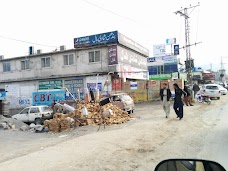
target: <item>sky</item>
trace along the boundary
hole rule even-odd
[[[225,16],[228,16],[227,4],[226,0],[209,1],[207,0],[157,0],[159,1],[145,0],[136,1],[130,0],[37,0],[10,0],[0,2],[0,20],[1,24],[0,31],[0,54],[7,58],[28,55],[28,46],[34,46],[35,50],[40,49],[44,52],[54,51],[58,47],[65,44],[67,49],[73,48],[73,38],[112,31],[118,30],[123,34],[149,49],[151,58],[153,55],[153,45],[160,44],[165,44],[166,38],[177,38],[177,43],[184,47],[185,42],[184,27],[184,18],[173,13],[181,8],[197,5],[200,1],[200,6],[189,11],[190,21],[190,43],[201,42],[203,43],[191,47],[191,56],[195,61],[195,65],[208,69],[212,66],[212,70],[218,70],[220,66],[222,56],[225,64],[228,59],[226,40],[228,37],[228,26],[225,22]],[[185,51],[181,49],[179,57],[183,60],[185,59]],[[3,37],[36,43],[34,44],[10,40]],[[228,70],[228,63],[223,65]]]

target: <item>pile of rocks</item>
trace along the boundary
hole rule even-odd
[[[19,130],[19,129],[23,131],[29,130],[29,126],[21,121],[16,120],[12,118],[7,118],[3,116],[0,116],[0,129],[2,129],[9,130],[7,129],[15,130]]]

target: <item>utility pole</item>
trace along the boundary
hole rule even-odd
[[[220,75],[221,83],[223,80],[223,78],[226,74],[226,70],[224,68],[224,64],[227,64],[223,62],[223,58],[228,58],[228,57],[221,57],[221,62]]]
[[[186,50],[186,60],[185,64],[186,68],[187,76],[188,83],[192,84],[192,70],[194,67],[193,58],[192,60],[191,54],[190,47],[197,44],[202,43],[200,42],[194,44],[190,44],[190,30],[189,17],[190,19],[188,12],[189,9],[195,8],[199,6],[200,6],[198,2],[198,5],[187,7],[183,9],[179,10],[173,13],[177,14],[181,14],[179,15],[185,18],[185,46],[182,47]]]

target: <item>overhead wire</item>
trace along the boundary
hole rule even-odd
[[[36,45],[47,47],[55,47],[56,49],[57,46],[46,45],[38,43],[31,42],[29,41],[21,40],[13,38],[5,37],[7,36],[1,36],[0,34],[0,38],[2,38],[6,39],[20,42],[25,43]]]
[[[123,18],[132,22],[137,23],[136,21],[132,19],[125,16],[119,14],[110,10],[99,5],[93,3],[87,0],[81,0],[85,2],[86,2],[86,3],[99,8],[105,11],[115,15],[119,17]]]

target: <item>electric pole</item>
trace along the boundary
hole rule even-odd
[[[223,81],[223,77],[226,75],[226,71],[224,67],[224,64],[227,64],[223,62],[223,58],[228,58],[228,57],[221,57],[221,66],[220,73],[221,83]]]
[[[190,83],[192,86],[192,70],[194,67],[194,63],[192,58],[191,55],[190,47],[197,44],[202,43],[200,42],[194,44],[190,44],[190,30],[189,17],[190,19],[188,12],[189,9],[195,8],[199,6],[200,6],[198,2],[198,5],[192,6],[190,4],[190,7],[179,10],[174,13],[177,14],[181,14],[179,15],[185,18],[185,46],[182,47],[185,49],[186,53],[186,61],[185,63],[187,75],[187,79],[188,83]]]

